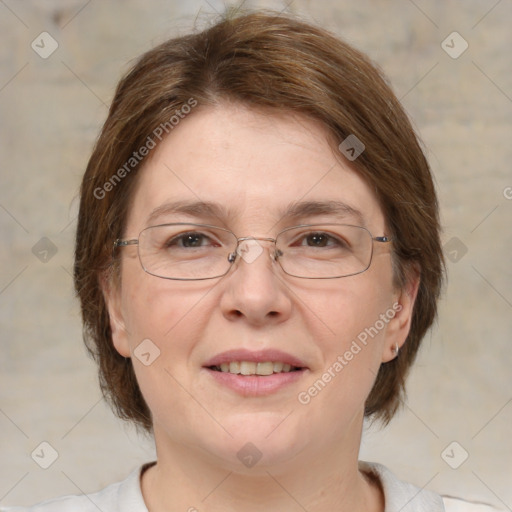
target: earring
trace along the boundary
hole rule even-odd
[[[398,343],[395,343],[395,346],[393,350],[395,354],[395,357],[398,357],[399,351],[400,349]]]

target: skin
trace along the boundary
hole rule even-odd
[[[384,511],[381,488],[358,470],[358,455],[362,429],[364,405],[380,365],[395,357],[394,346],[401,346],[407,337],[418,282],[411,281],[403,291],[393,287],[390,247],[375,243],[372,264],[365,273],[340,279],[311,280],[288,277],[270,257],[264,242],[264,251],[252,264],[239,259],[227,275],[211,280],[182,282],[157,278],[142,271],[135,246],[122,248],[121,285],[104,285],[116,350],[125,357],[132,357],[137,379],[153,416],[158,463],[143,474],[142,492],[150,512],[177,510],[243,511]],[[333,155],[325,129],[315,121],[289,114],[267,113],[227,102],[197,109],[173,130],[153,153],[140,174],[126,228],[126,238],[137,238],[152,210],[166,202],[183,199],[219,202],[231,212],[225,219],[167,215],[152,224],[168,222],[202,222],[228,227],[238,236],[272,237],[285,228],[302,223],[338,222],[357,223],[352,217],[341,219],[323,215],[298,219],[282,219],[277,211],[295,200],[341,200],[363,212],[365,225],[375,237],[387,234],[383,212],[369,187],[342,159]],[[276,348],[301,358],[309,368],[298,381],[267,397],[245,397],[218,384],[202,366],[208,359],[223,351],[242,347],[247,349]],[[402,309],[306,406],[298,402],[298,393],[308,389],[350,346],[357,335],[376,322],[396,302]],[[160,355],[149,367],[142,364],[132,353],[147,337],[160,349]],[[247,469],[237,457],[237,452],[250,441],[263,455],[256,465]]]

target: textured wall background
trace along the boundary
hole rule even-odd
[[[202,23],[202,15],[223,9],[222,1],[106,0],[34,1],[0,0],[0,173],[0,226],[3,240],[0,251],[0,323],[1,327],[0,392],[0,504],[28,504],[61,494],[89,492],[124,477],[134,466],[155,457],[150,443],[113,417],[101,400],[94,367],[82,348],[79,312],[73,295],[71,274],[77,187],[117,81],[131,59],[155,44]],[[402,414],[384,431],[368,430],[364,436],[361,458],[385,463],[404,479],[440,492],[490,501],[512,511],[512,371],[512,291],[512,141],[512,79],[510,55],[512,48],[512,1],[459,1],[389,0],[294,1],[287,7],[332,30],[374,58],[385,71],[421,133],[435,173],[440,193],[449,278],[437,326],[428,338],[409,382],[409,400]],[[281,1],[246,1],[245,7],[287,8]],[[59,455],[49,469],[53,451],[39,443],[48,442]]]

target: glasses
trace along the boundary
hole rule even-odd
[[[271,259],[277,262],[285,273],[291,276],[308,279],[324,279],[339,278],[359,274],[367,270],[371,264],[373,252],[373,242],[388,244],[392,240],[386,236],[374,237],[365,227],[343,224],[318,224],[294,226],[283,230],[274,238],[238,237],[229,230],[216,226],[204,224],[174,223],[148,227],[141,231],[138,238],[126,240],[118,239],[114,242],[114,249],[137,244],[139,260],[144,271],[154,276],[166,279],[183,280],[201,280],[217,278],[226,275],[239,256],[250,264],[264,251],[259,241],[273,242],[273,247],[270,252]]]

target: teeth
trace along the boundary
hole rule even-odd
[[[230,362],[229,365],[229,372],[235,374],[239,374],[240,372],[240,363],[238,362]]]
[[[277,373],[282,371],[283,369],[284,363],[280,362],[274,362],[273,365],[273,371]]]
[[[271,375],[273,372],[273,363],[271,362],[258,362],[257,365],[256,370],[256,374],[261,375]]]
[[[242,361],[240,364],[240,373],[243,375],[251,375],[256,374],[256,372],[257,364],[253,362],[248,362]]]
[[[271,375],[274,373],[286,373],[292,371],[292,365],[279,362],[274,362],[270,361],[266,362],[257,362],[259,363],[244,361],[235,361],[227,363],[223,363],[215,368],[220,370],[222,372],[227,373],[247,375],[257,375],[264,376]]]

